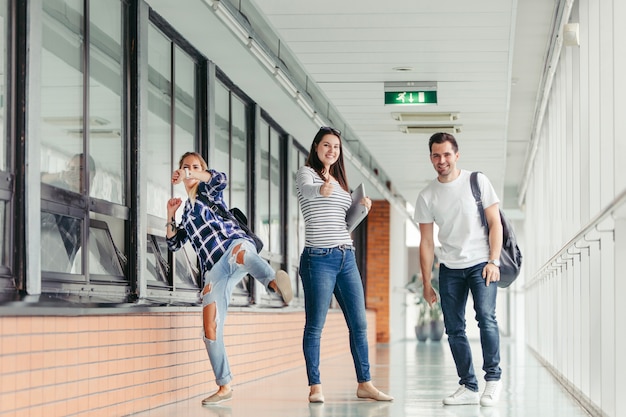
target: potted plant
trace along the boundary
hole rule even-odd
[[[423,296],[423,284],[421,278],[415,273],[409,282],[405,285],[405,289],[414,294],[416,304],[418,308],[418,312],[417,323],[415,327],[415,333],[418,341],[425,341],[429,338],[433,341],[441,341],[444,331],[443,316],[440,301],[436,302],[430,307]],[[436,292],[439,292],[438,268],[434,268],[431,283]]]

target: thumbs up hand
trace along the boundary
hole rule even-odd
[[[325,182],[320,187],[319,194],[325,197],[329,197],[332,193],[334,188],[332,184],[330,182],[330,178],[326,178]]]

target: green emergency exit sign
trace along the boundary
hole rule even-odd
[[[408,90],[406,91],[385,91],[385,105],[416,105],[437,104],[437,90],[422,91],[416,90],[414,91]]]

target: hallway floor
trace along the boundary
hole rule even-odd
[[[379,389],[395,397],[392,403],[375,402],[356,398],[356,385],[351,356],[343,355],[323,362],[321,368],[324,392],[326,402],[322,404],[309,404],[305,368],[298,369],[239,386],[235,382],[233,399],[212,407],[202,407],[201,400],[212,393],[186,401],[136,414],[132,417],[253,417],[393,417],[438,416],[463,417],[559,416],[576,417],[588,415],[526,348],[503,340],[501,344],[501,365],[503,369],[503,390],[498,407],[462,406],[442,406],[442,398],[454,392],[458,388],[456,372],[446,338],[441,342],[419,343],[411,340],[380,346],[370,351],[372,380]],[[474,361],[482,392],[484,385],[480,368],[482,363],[479,341],[472,341]]]

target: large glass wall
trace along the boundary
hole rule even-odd
[[[293,249],[289,253],[291,260],[292,269],[293,276],[298,277],[299,263],[300,254],[303,252],[305,245],[305,222],[298,202],[297,191],[297,173],[300,167],[304,166],[308,156],[308,152],[297,146],[294,140],[292,144],[290,171],[291,179],[290,183],[291,187],[288,194],[288,205],[290,208],[289,212],[290,216],[288,220],[289,227],[292,232],[290,239],[290,244]],[[294,290],[294,297],[298,297],[303,301],[304,294],[300,278],[291,283]]]
[[[187,198],[183,185],[171,185],[171,175],[184,152],[212,150],[206,155],[210,167],[226,173],[230,182],[223,195],[228,205],[242,209],[266,245],[261,254],[275,270],[290,265],[289,273],[297,286],[297,263],[290,261],[301,253],[289,250],[291,240],[286,238],[287,206],[298,202],[285,201],[286,135],[268,114],[257,120],[257,105],[218,68],[211,74],[205,58],[160,17],[150,10],[148,16],[134,12],[138,4],[121,0],[47,0],[39,3],[41,10],[28,9],[28,21],[35,30],[12,32],[7,26],[13,19],[7,17],[8,0],[0,0],[0,71],[0,126],[3,132],[0,147],[0,278],[0,289],[13,289],[21,282],[34,280],[33,292],[113,297],[180,295],[187,301],[197,296],[200,283],[196,256],[190,245],[175,254],[168,251],[165,241],[166,203],[171,196]],[[29,274],[33,266],[41,275],[41,287],[38,275],[14,277],[11,253],[20,254],[25,243],[13,238],[12,180],[13,159],[39,181],[40,193],[20,189],[21,194],[40,196],[36,210],[40,249],[30,260],[15,258]],[[29,65],[29,81],[15,87],[8,63],[13,61],[10,45],[25,43],[8,37],[13,33],[32,36],[30,51],[21,51]],[[279,305],[278,300],[247,277],[234,290],[232,305]],[[25,118],[26,139],[34,142],[35,162],[27,163],[19,152],[13,152],[11,111]],[[6,95],[14,87],[30,101],[25,109],[13,105]],[[131,227],[145,224],[147,232],[144,242],[136,243]],[[208,145],[204,132],[210,131],[214,142]],[[28,211],[31,201],[16,209]],[[142,21],[130,21],[130,16],[138,15]],[[147,39],[135,39],[145,32]]]
[[[267,249],[271,252],[277,254],[282,254],[284,234],[281,227],[282,221],[281,198],[280,194],[282,165],[280,135],[263,119],[260,124],[259,138],[260,148],[261,170],[259,177],[257,197],[258,218],[257,223],[258,235],[263,239]]]
[[[213,168],[227,174],[229,183],[223,194],[226,204],[230,207],[238,207],[251,218],[249,210],[250,205],[249,196],[250,161],[249,124],[249,107],[244,100],[232,91],[222,80],[218,80],[215,84],[214,100],[215,116],[215,139],[214,154],[210,159]],[[235,287],[231,300],[231,305],[246,306],[253,302],[253,281],[248,275]]]
[[[125,90],[123,39],[125,35],[124,8],[122,1],[112,1],[54,0],[42,2],[42,12],[40,156],[41,180],[41,264],[43,288],[58,287],[58,282],[81,283],[114,283],[127,284],[125,252],[129,211],[125,204],[126,186],[126,131],[123,117]]]
[[[166,204],[171,195],[186,200],[187,196],[183,184],[172,186],[171,181],[172,172],[179,167],[179,159],[185,152],[198,150],[197,76],[198,54],[194,51],[185,51],[174,41],[169,28],[159,28],[152,22],[148,29],[148,117],[146,133],[142,141],[142,158],[146,163],[148,204],[147,209],[149,221],[147,249],[148,286],[154,289],[181,290],[198,291],[199,281],[196,256],[189,243],[180,251],[174,254],[168,251],[165,239]],[[181,221],[182,209],[177,214],[177,221]]]

